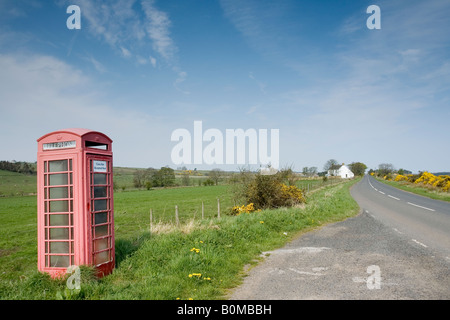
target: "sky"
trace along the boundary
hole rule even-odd
[[[174,163],[171,153],[178,142],[170,138],[176,129],[186,129],[194,137],[194,121],[202,121],[203,132],[214,128],[225,136],[226,129],[279,130],[279,165],[301,171],[303,167],[317,167],[320,172],[328,159],[335,159],[341,163],[363,162],[372,169],[385,162],[414,172],[425,170],[433,172],[450,171],[449,129],[450,109],[450,0],[369,1],[357,0],[301,0],[110,0],[106,1],[78,0],[0,0],[0,160],[36,161],[38,138],[50,132],[66,128],[86,128],[105,133],[113,140],[114,165],[141,168],[169,166],[174,168],[184,165]],[[243,166],[236,163],[226,164],[189,163],[186,168],[235,170]],[[368,29],[366,22],[373,14],[365,12],[371,4],[380,7],[380,29]],[[73,13],[66,10],[71,4],[80,7],[80,29],[69,29],[67,25]]]

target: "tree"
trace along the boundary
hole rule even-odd
[[[215,168],[210,171],[208,175],[210,179],[212,179],[215,183],[215,185],[218,185],[219,179],[221,179],[221,178],[223,174],[222,170],[218,168]]]
[[[323,169],[324,171],[328,171],[331,167],[339,164],[339,162],[338,161],[334,159],[332,159],[328,160],[325,164]]]
[[[190,170],[184,170],[181,174],[181,184],[185,186],[189,186],[190,184]]]
[[[133,183],[136,188],[140,188],[145,187],[149,190],[152,186],[153,175],[157,170],[153,168],[149,168],[147,169],[140,169],[136,171],[135,172],[133,178]]]
[[[318,168],[316,167],[303,167],[302,171],[303,175],[308,176],[306,177],[311,177],[315,175],[317,172]]]
[[[349,165],[350,170],[354,173],[355,176],[363,176],[365,173],[365,169],[366,171],[367,167],[364,163],[358,162],[354,162]]]
[[[393,165],[389,163],[381,163],[383,164],[379,164],[378,169],[378,175],[381,176],[385,176],[389,174],[392,174],[394,171],[395,170]]]
[[[173,169],[168,167],[161,167],[161,169],[155,172],[154,173],[152,179],[152,185],[156,187],[164,187],[173,186],[175,183],[175,174]]]
[[[144,169],[140,169],[136,171],[135,172],[133,176],[133,181],[134,187],[139,188],[143,187],[145,185],[146,179],[146,172]]]

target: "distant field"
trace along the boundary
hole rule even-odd
[[[15,172],[0,170],[0,197],[21,196],[31,194],[36,194],[37,175],[27,175]]]

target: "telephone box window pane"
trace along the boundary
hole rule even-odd
[[[94,211],[98,211],[107,210],[107,199],[102,199],[104,200],[94,200]]]
[[[53,240],[68,240],[69,238],[69,229],[67,228],[51,228],[50,231],[50,239]]]
[[[49,184],[50,186],[59,185],[67,185],[68,183],[68,179],[67,174],[51,174],[53,175],[49,175]]]
[[[61,200],[59,201],[51,201],[49,202],[50,206],[50,212],[68,212],[69,210],[68,204],[68,200]]]
[[[94,179],[93,183],[94,185],[98,185],[107,184],[107,175],[105,174],[94,174]]]
[[[69,171],[72,171],[72,159],[70,159],[69,162]]]
[[[93,223],[97,225],[100,224],[107,223],[107,212],[100,212],[95,214],[95,223]]]
[[[51,242],[50,245],[50,253],[69,253],[69,242]]]
[[[95,240],[94,243],[94,251],[99,251],[104,250],[109,248],[109,243],[108,243],[109,238],[105,238],[103,239]]]
[[[100,198],[107,197],[107,187],[105,186],[103,187],[94,187],[94,198]]]
[[[108,234],[108,225],[105,225],[101,226],[95,227],[95,236],[96,238],[109,235]]]
[[[70,257],[68,256],[50,256],[50,263],[51,267],[69,267],[70,263]]]
[[[58,172],[67,171],[68,169],[68,161],[66,160],[58,160],[54,161],[49,161],[49,172]]]
[[[69,216],[66,214],[53,214],[51,215],[50,216],[50,226],[65,226],[69,225]]]
[[[54,188],[49,188],[50,199],[57,199],[64,198],[68,198],[69,194],[68,193],[68,188],[66,187],[58,187]]]
[[[94,264],[97,265],[101,264],[102,263],[108,262],[110,260],[109,255],[109,249],[108,251],[104,251],[96,254],[94,256]]]

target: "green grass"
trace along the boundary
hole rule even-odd
[[[420,184],[413,184],[408,182],[388,181],[383,179],[377,178],[377,180],[386,184],[408,192],[431,198],[437,200],[447,201],[450,202],[450,192],[445,192],[439,191],[435,189],[428,188]]]
[[[235,217],[223,214],[220,220],[216,218],[202,220],[196,219],[193,227],[189,229],[180,228],[171,232],[150,233],[148,227],[149,208],[153,208],[156,219],[160,213],[166,211],[161,217],[168,220],[175,203],[180,207],[180,216],[189,211],[182,219],[187,222],[194,213],[200,218],[201,201],[211,202],[211,215],[215,215],[218,195],[224,202],[229,201],[227,186],[166,189],[129,192],[120,192],[115,195],[116,251],[118,265],[112,275],[99,280],[91,276],[88,268],[84,268],[80,292],[74,293],[67,290],[64,280],[52,280],[46,275],[36,272],[36,197],[0,198],[0,299],[178,299],[226,299],[227,291],[242,282],[242,271],[245,265],[258,263],[261,252],[278,248],[298,234],[327,223],[338,221],[357,214],[360,209],[349,193],[349,188],[356,180],[332,186],[327,186],[311,194],[306,205],[300,208],[269,210]],[[194,247],[200,249],[198,253],[190,250]],[[188,277],[194,273],[202,275]]]
[[[7,171],[5,170],[0,170],[0,197],[21,196],[31,194],[36,194],[37,175],[27,175],[20,173]]]

